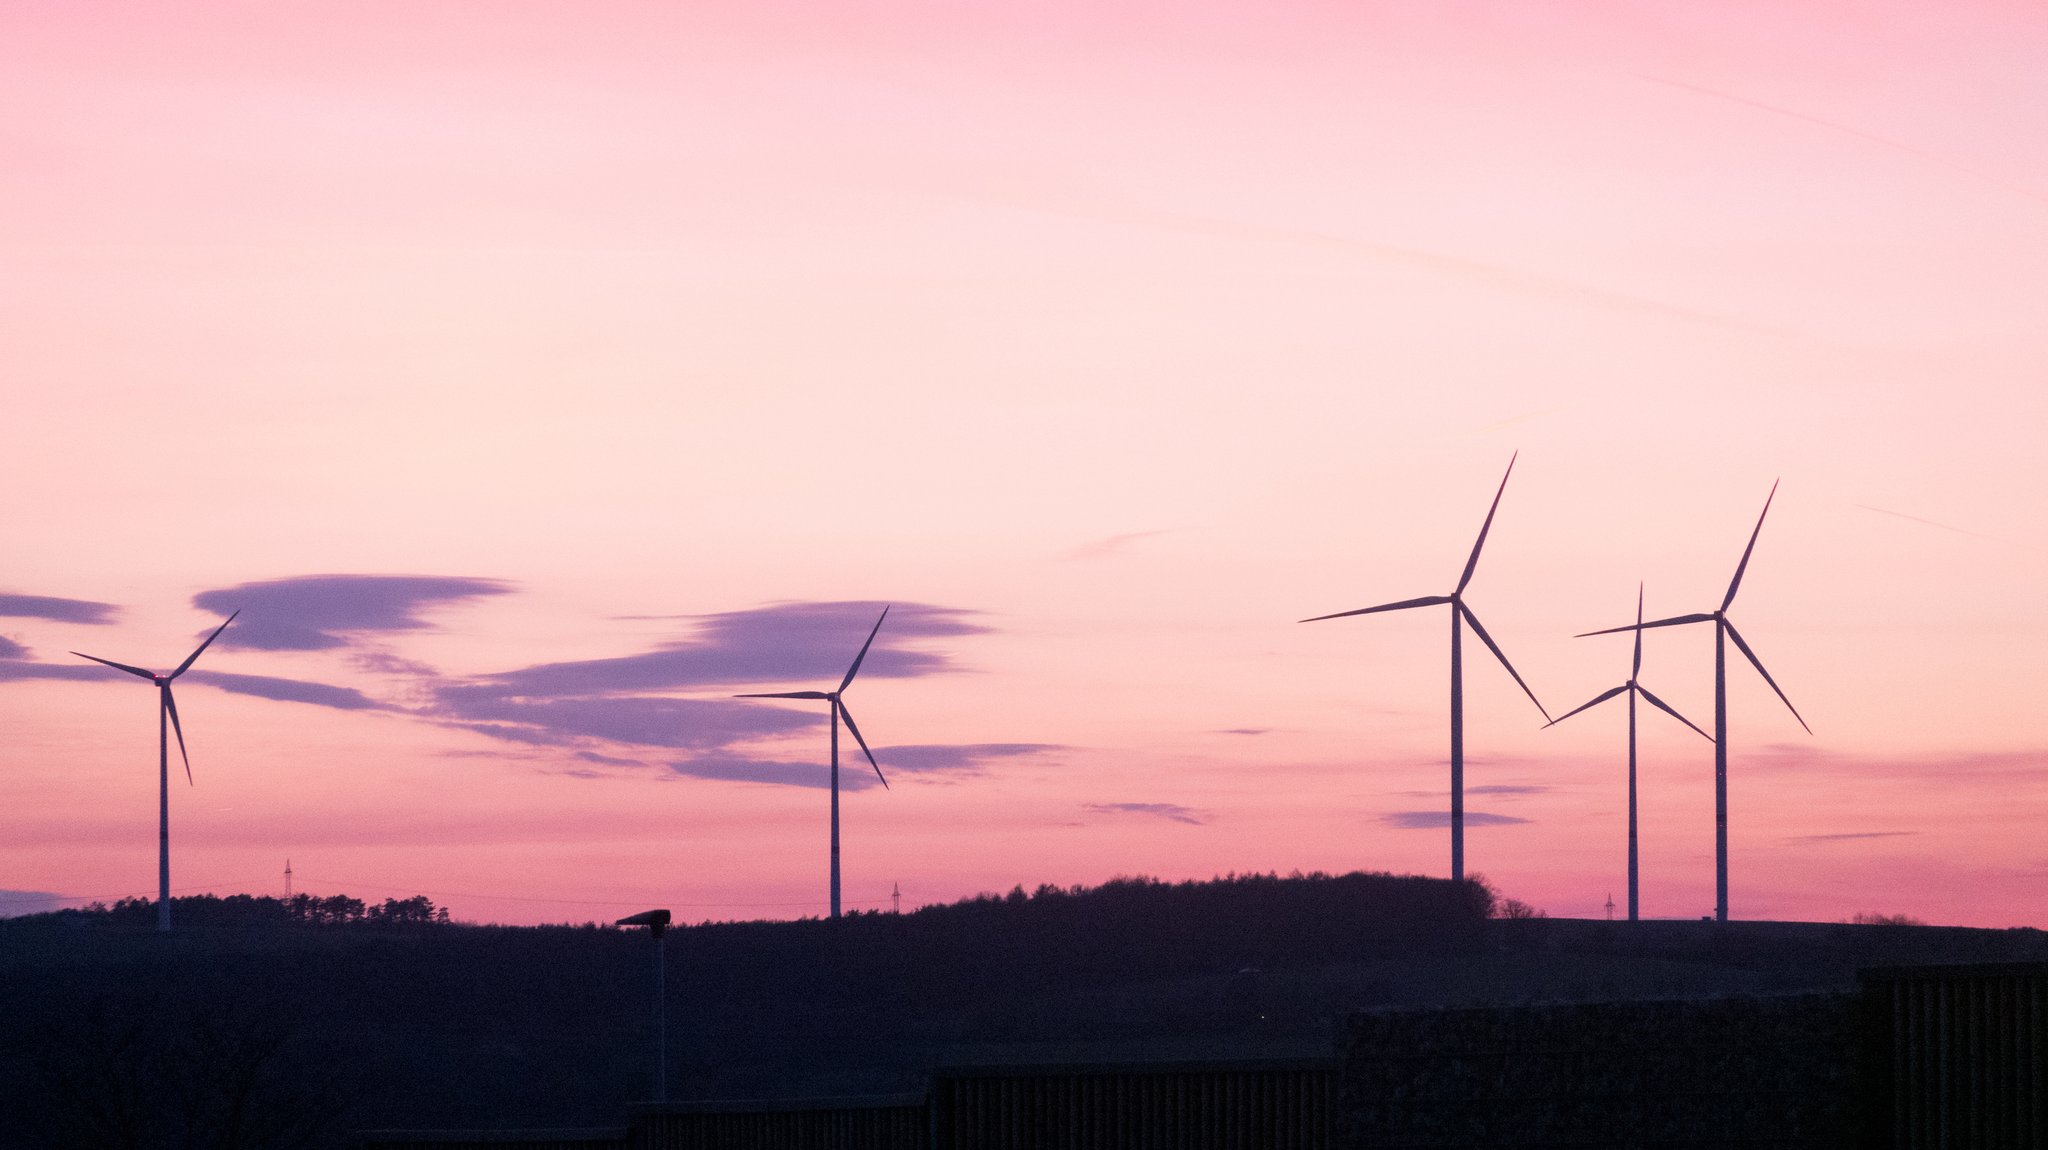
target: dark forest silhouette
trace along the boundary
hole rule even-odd
[[[920,1091],[932,1067],[973,1063],[1293,1055],[1325,1049],[1345,1013],[1371,1007],[1713,995],[1846,987],[1859,967],[1884,963],[2048,958],[2042,933],[1881,925],[1663,922],[1619,923],[1504,917],[1511,905],[1481,882],[1356,874],[1232,876],[1202,883],[1120,878],[1093,888],[1041,886],[903,913],[859,912],[834,921],[700,923],[667,933],[671,1098],[783,1097]],[[543,1127],[614,1123],[627,1103],[649,1097],[648,934],[606,926],[502,927],[449,924],[428,899],[198,897],[178,900],[178,931],[160,936],[145,900],[0,921],[0,1145],[123,1147],[334,1147],[365,1127]]]

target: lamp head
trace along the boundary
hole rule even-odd
[[[671,912],[666,909],[656,909],[633,915],[617,920],[615,925],[624,926],[648,926],[654,937],[658,939],[671,922]]]

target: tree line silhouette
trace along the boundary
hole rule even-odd
[[[451,924],[450,913],[423,895],[402,899],[389,898],[375,905],[344,894],[316,896],[301,892],[286,898],[240,894],[221,896],[209,894],[175,897],[171,902],[181,928],[208,929],[301,926],[346,926],[409,927]],[[156,899],[137,896],[118,899],[111,904],[98,900],[79,910],[54,912],[55,917],[94,918],[112,926],[155,926]]]

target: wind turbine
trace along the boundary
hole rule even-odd
[[[1307,622],[1443,604],[1452,606],[1450,651],[1451,793],[1452,879],[1463,881],[1463,704],[1461,643],[1462,625],[1467,623],[1548,720],[1549,715],[1462,598],[1470,581],[1507,481],[1519,452],[1512,458],[1456,587],[1449,595],[1432,595],[1301,620]]]
[[[1628,921],[1638,921],[1638,878],[1636,700],[1638,695],[1712,742],[1713,738],[1637,682],[1642,659],[1643,593],[1639,583],[1638,619],[1636,628],[1631,676],[1625,683],[1606,691],[1584,704],[1560,716],[1546,726],[1553,726],[1574,715],[1587,710],[1624,692],[1628,692]],[[1608,905],[1611,913],[1611,897]]]
[[[1728,915],[1727,785],[1726,641],[1731,639],[1809,734],[1811,730],[1727,616],[1738,589],[1778,485],[1775,481],[1720,607],[1711,612],[1690,614],[1588,633],[1579,637],[1671,626],[1713,621],[1715,627],[1715,753],[1717,921],[1726,922]]]
[[[841,697],[856,675],[888,611],[886,606],[836,690],[828,692],[812,691],[742,694],[735,698],[774,698],[830,701],[832,715],[830,726],[831,768],[830,779],[831,802],[830,829],[830,917],[837,920],[841,913],[839,748],[838,727],[843,721],[887,790],[888,784]]]
[[[159,690],[160,759],[159,892],[157,929],[161,932],[170,931],[170,881],[168,811],[168,742],[170,731],[175,731],[188,778],[188,785],[192,785],[191,769],[171,686],[172,681],[187,671],[201,654],[238,615],[237,610],[198,646],[175,670],[163,675],[132,666],[73,651],[74,655],[94,661],[151,681]]]

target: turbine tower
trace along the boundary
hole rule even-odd
[[[1450,658],[1450,740],[1452,879],[1459,882],[1464,879],[1463,850],[1463,751],[1462,626],[1467,623],[1548,720],[1548,714],[1463,599],[1464,591],[1472,578],[1487,535],[1518,452],[1512,459],[1458,582],[1450,595],[1432,595],[1301,620],[1307,622],[1444,604],[1451,605]]]
[[[1726,922],[1728,914],[1727,777],[1726,642],[1731,639],[1810,736],[1811,730],[1727,616],[1738,589],[1778,485],[1775,481],[1720,607],[1711,612],[1690,614],[1588,633],[1580,636],[1606,634],[1704,622],[1715,623],[1715,756],[1717,921]]]
[[[811,691],[741,694],[735,698],[772,698],[828,701],[831,705],[830,736],[830,918],[837,920],[841,914],[839,746],[838,731],[841,721],[852,735],[887,790],[888,784],[841,697],[856,675],[888,611],[886,606],[836,690],[828,692]]]
[[[1639,583],[1638,624],[1634,630],[1635,638],[1631,677],[1623,684],[1604,692],[1588,702],[1560,716],[1546,726],[1553,726],[1574,715],[1587,710],[1624,692],[1628,693],[1628,819],[1627,899],[1628,921],[1638,921],[1638,874],[1636,700],[1638,695],[1673,717],[1711,742],[1713,738],[1637,682],[1642,658],[1642,641],[1643,591]],[[1610,919],[1613,904],[1610,896],[1608,906]]]
[[[201,654],[238,615],[237,610],[211,634],[174,671],[161,675],[140,668],[77,652],[70,653],[151,681],[159,690],[160,768],[159,873],[158,932],[170,931],[170,879],[168,813],[168,743],[170,732],[175,730],[188,779],[188,785],[192,784],[191,770],[171,686],[172,681],[187,671]]]

